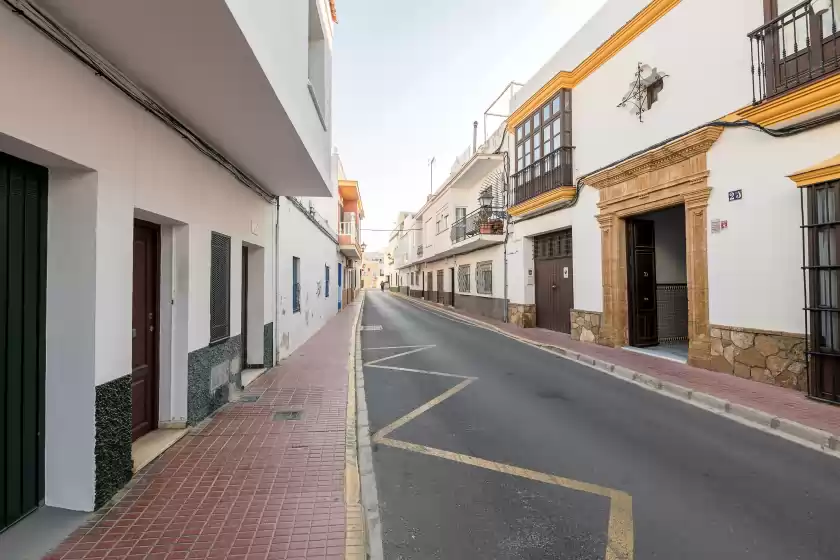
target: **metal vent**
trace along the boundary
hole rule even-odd
[[[303,411],[299,410],[278,410],[273,413],[272,420],[276,422],[281,421],[293,421],[302,419]]]
[[[229,337],[230,327],[230,250],[231,242],[230,237],[216,232],[212,232],[211,239],[210,317],[210,335],[211,343]]]

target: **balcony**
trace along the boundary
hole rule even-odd
[[[417,257],[422,257],[424,253],[424,249],[422,245],[418,246],[416,251]]]
[[[342,254],[351,259],[360,259],[362,254],[357,233],[356,222],[341,222],[339,225],[339,247]]]
[[[562,147],[517,172],[512,179],[513,202],[512,207],[561,186],[573,186],[573,174],[572,157],[573,147]]]
[[[477,235],[500,235],[504,233],[504,228],[506,217],[505,209],[501,207],[490,207],[488,208],[480,208],[472,212],[454,223],[450,230],[450,237],[453,244],[456,244],[473,237]]]
[[[837,29],[839,0],[805,0],[749,34],[752,63],[751,67],[754,104],[817,79],[838,69],[838,33]],[[815,12],[815,5],[820,13]]]

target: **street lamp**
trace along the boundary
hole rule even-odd
[[[481,208],[490,208],[493,202],[493,198],[492,194],[488,191],[483,191],[480,195],[478,200]]]

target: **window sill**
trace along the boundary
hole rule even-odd
[[[320,122],[324,130],[327,131],[327,127],[324,115],[319,101],[311,81],[309,81],[307,85],[309,93],[317,114]]]
[[[231,338],[229,334],[225,336],[224,337],[209,341],[208,347],[210,347],[217,346],[226,342]]]

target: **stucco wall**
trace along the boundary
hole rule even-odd
[[[281,228],[277,262],[278,280],[277,359],[283,359],[296,349],[338,312],[339,289],[337,276],[338,264],[343,260],[336,244],[319,230],[296,208],[288,200],[280,199],[280,220]],[[300,311],[295,313],[292,306],[293,282],[293,257],[300,258]],[[326,296],[325,265],[330,267],[330,293]]]
[[[709,234],[708,242],[709,258],[710,324],[800,333],[804,333],[802,254],[800,192],[786,176],[837,154],[840,124],[835,124],[781,140],[752,130],[727,130],[709,151],[710,184],[712,188],[708,212],[709,218],[726,220],[728,227],[719,234]],[[728,191],[742,188],[743,200],[728,202]]]
[[[508,246],[509,268],[509,293],[511,302],[519,304],[534,304],[534,285],[527,285],[528,269],[533,270],[533,237],[548,232],[572,226],[573,240],[574,278],[574,308],[590,311],[602,311],[601,242],[601,232],[595,216],[598,212],[596,205],[599,193],[591,187],[584,187],[575,206],[514,224],[511,241]]]
[[[161,294],[161,302],[173,306],[173,350],[181,357],[182,371],[173,371],[173,378],[186,380],[186,353],[209,344],[209,276],[210,231],[216,231],[231,236],[231,336],[240,334],[241,243],[271,249],[274,207],[241,185],[232,176],[8,10],[0,8],[0,35],[5,43],[0,55],[4,83],[16,85],[0,88],[0,150],[49,167],[48,269],[56,272],[48,276],[47,335],[47,418],[46,422],[47,504],[87,510],[93,506],[93,387],[131,373],[131,358],[133,221],[139,211],[178,231],[170,283],[178,288]],[[181,405],[170,404],[170,411],[186,409],[186,383],[170,385]],[[266,267],[265,284],[272,285],[271,268]],[[273,308],[265,309],[266,323],[273,318]],[[69,339],[62,339],[68,325],[74,325]]]
[[[322,0],[297,0],[293,2],[254,2],[250,0],[226,0],[228,6],[247,39],[266,75],[324,180],[331,186],[331,161],[332,131],[331,127],[332,23],[326,2]],[[309,10],[313,5],[317,8],[322,31],[326,40],[324,76],[327,100],[324,108],[327,125],[326,131],[320,121],[308,90],[309,26]]]

